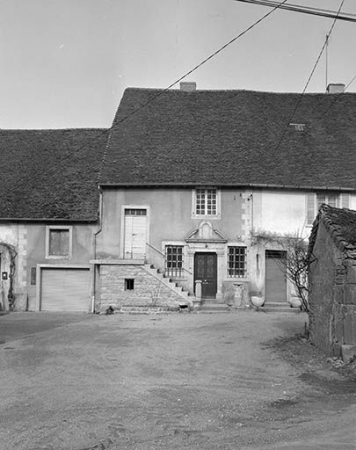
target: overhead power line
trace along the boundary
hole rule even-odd
[[[111,128],[103,130],[96,137],[91,139],[70,154],[60,159],[56,164],[41,172],[41,177],[54,169],[68,159],[72,157],[88,145],[90,145],[99,139],[105,134],[109,133],[117,127],[151,103],[155,101],[165,93],[209,61],[243,36],[255,27],[283,5],[288,0],[284,0],[270,11],[257,20],[251,25],[217,50],[194,67],[186,73],[150,99],[135,109],[130,113],[114,124]],[[97,178],[97,182],[99,182],[105,162],[108,148],[106,144],[104,151]]]
[[[293,119],[296,112],[300,105],[304,95],[314,74],[318,64],[325,49],[329,40],[326,40],[323,45],[311,72],[306,83],[304,88],[298,99],[297,103],[285,127],[281,137],[277,145],[272,154],[272,157],[276,153],[280,146],[286,134],[288,128]],[[338,17],[335,17],[328,33],[328,37],[330,37],[336,23]],[[342,0],[338,10],[337,15],[339,14],[345,1],[346,0]]]
[[[246,34],[269,16],[283,5],[288,0],[284,0],[274,7],[270,12],[265,14],[242,32],[221,47],[190,70],[156,95],[146,102],[141,105],[121,120],[115,124],[115,126],[119,125],[130,118],[133,115],[149,104],[153,102],[181,81],[187,77],[198,69],[216,56],[228,47]],[[101,177],[103,167],[104,167],[108,146],[107,146],[104,153],[104,157],[101,165],[99,171],[97,180],[99,181]]]
[[[260,6],[264,6],[274,8],[278,5],[280,9],[288,10],[289,11],[313,15],[345,21],[352,22],[356,22],[356,15],[349,13],[339,14],[335,11],[330,10],[297,5],[295,4],[283,4],[279,2],[271,0],[233,0],[238,2],[251,4]]]

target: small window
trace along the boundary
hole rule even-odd
[[[181,277],[183,273],[183,246],[166,245],[166,261],[165,274],[168,276],[177,277]]]
[[[125,290],[134,290],[134,279],[125,279]]]
[[[67,259],[71,258],[72,246],[72,231],[71,227],[57,226],[47,227],[46,257],[48,258]]]
[[[194,191],[194,201],[193,216],[199,216],[197,217],[207,216],[211,217],[212,216],[219,216],[219,191],[215,188],[199,188]]]
[[[36,267],[31,267],[30,272],[30,285],[36,285]]]
[[[246,273],[247,269],[246,264],[246,247],[228,247],[228,277],[246,277]]]

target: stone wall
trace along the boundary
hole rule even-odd
[[[322,223],[319,223],[317,236],[313,250],[315,261],[311,263],[309,270],[309,292],[310,314],[310,337],[313,343],[330,354],[340,356],[341,345],[356,345],[356,261],[347,259],[336,246]]]
[[[310,312],[309,316],[310,338],[314,344],[330,353],[333,353],[333,345],[334,339],[333,335],[334,321],[333,317],[334,309],[334,285],[335,275],[342,264],[342,255],[335,245],[325,228],[322,222],[320,222],[316,239],[313,250],[313,261],[309,268],[309,296]]]
[[[170,310],[178,310],[182,299],[179,294],[176,293],[157,278],[153,276],[140,265],[119,264],[117,265],[102,265],[100,268],[100,293],[99,297],[96,301],[96,311],[104,312],[110,306],[116,310],[120,310],[123,307],[142,307],[159,308]],[[133,280],[133,287],[131,281],[126,280]]]

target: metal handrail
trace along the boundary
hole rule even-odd
[[[160,257],[159,266],[161,266],[160,268],[165,270],[165,271],[169,270],[166,268],[166,255],[159,250],[151,244],[147,242],[146,241],[146,246],[150,248],[156,252]],[[181,267],[180,270],[189,274],[193,276],[193,273],[183,267]]]

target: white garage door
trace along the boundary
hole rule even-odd
[[[46,311],[81,311],[85,312],[89,310],[90,277],[90,273],[89,269],[72,269],[58,268],[54,269],[42,269],[41,304],[41,310]]]

